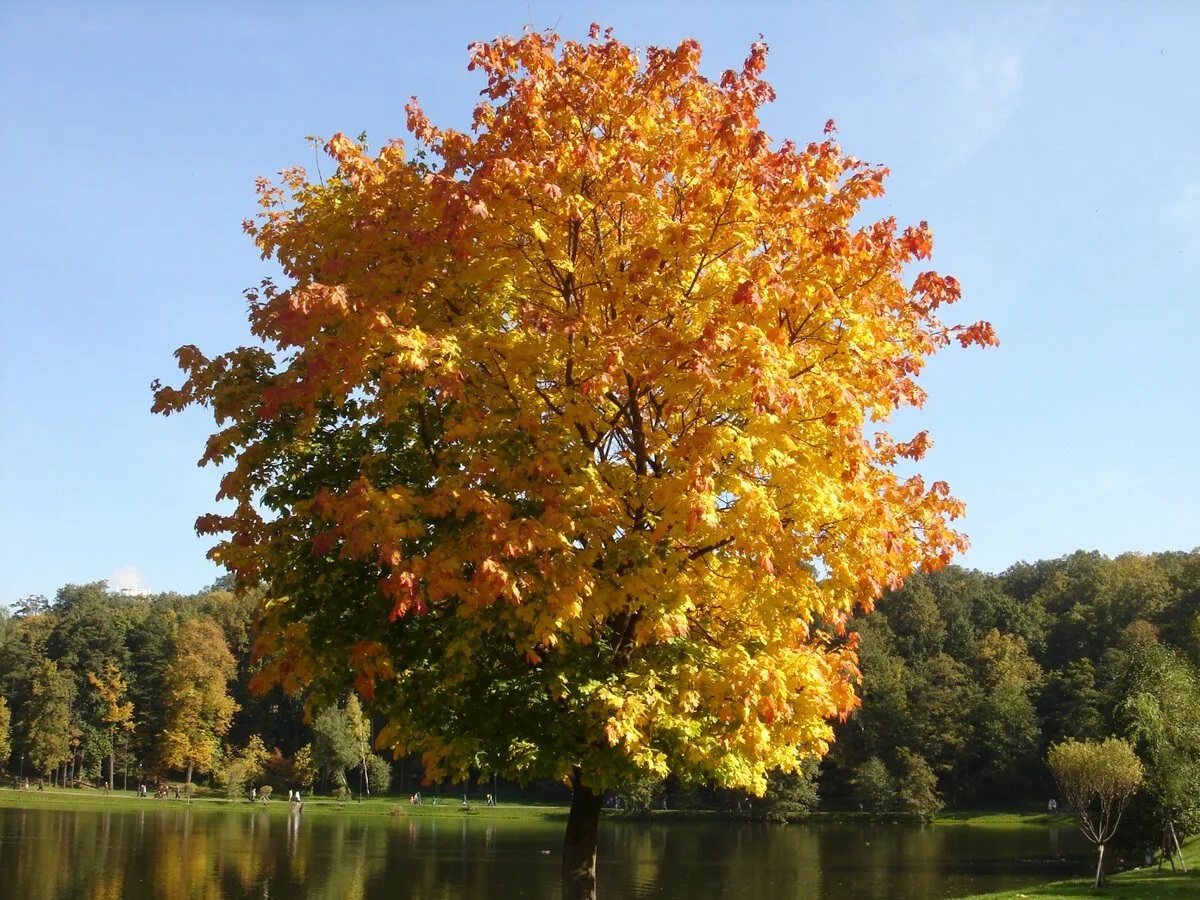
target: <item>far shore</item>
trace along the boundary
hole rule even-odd
[[[565,820],[569,812],[568,803],[540,802],[522,799],[507,802],[502,793],[496,806],[488,807],[485,796],[469,795],[465,808],[460,794],[439,796],[436,805],[427,793],[419,806],[411,803],[410,798],[391,795],[338,799],[329,795],[305,795],[302,800],[302,813],[437,817],[461,818],[464,814],[498,819]],[[172,787],[166,798],[138,797],[136,790],[47,787],[39,792],[34,784],[29,790],[16,790],[9,786],[0,788],[0,806],[31,807],[46,805],[68,805],[83,808],[128,808],[130,804],[152,807],[192,806],[207,809],[262,811],[280,814],[293,814],[296,804],[280,794],[268,800],[231,799],[205,788],[195,788],[190,802],[185,798],[175,799]],[[1047,826],[1074,827],[1073,815],[1027,809],[1001,810],[946,811],[932,820],[931,825]],[[794,822],[807,824],[838,823],[910,824],[919,821],[901,814],[877,814],[846,811],[816,811]],[[734,823],[748,820],[705,809],[682,808],[653,811],[641,820],[653,822],[711,821],[725,818]],[[605,819],[612,821],[631,819],[620,810],[604,810]]]

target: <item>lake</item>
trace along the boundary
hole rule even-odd
[[[503,810],[476,809],[460,818],[420,815],[356,816],[351,808],[339,814],[287,814],[284,808],[188,806],[168,800],[131,801],[131,809],[0,808],[0,897],[27,900],[87,898],[118,900],[204,898],[407,900],[485,900],[489,898],[558,899],[562,822],[502,818]],[[1089,874],[1090,847],[1076,829],[1023,826],[868,824],[771,825],[718,822],[663,822],[652,824],[605,820],[601,826],[598,875],[600,897],[747,900],[882,898],[909,900],[952,897]]]

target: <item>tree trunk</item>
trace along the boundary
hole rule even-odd
[[[191,783],[193,771],[193,766],[189,764],[186,771],[186,777],[185,788],[188,795],[190,798],[191,790]]]
[[[1102,880],[1103,860],[1105,847],[1102,843],[1097,845],[1099,853],[1098,856],[1098,862],[1093,889],[1100,889]]]
[[[360,800],[364,792],[364,784],[365,786],[365,795],[370,797],[370,788],[367,764],[368,749],[366,743],[360,740],[359,744],[361,772],[360,777]]]
[[[572,777],[573,793],[564,843],[562,877],[562,900],[596,900],[596,853],[598,828],[603,798],[582,782],[582,772],[577,768]]]

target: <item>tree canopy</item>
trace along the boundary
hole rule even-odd
[[[485,765],[515,777],[571,777],[581,798],[636,776],[675,774],[761,791],[771,770],[793,771],[829,746],[832,719],[854,708],[855,651],[843,628],[849,616],[919,567],[940,568],[966,543],[949,523],[963,511],[945,483],[898,473],[897,464],[923,457],[929,436],[895,439],[882,429],[893,410],[924,401],[917,379],[928,358],[946,344],[994,344],[991,326],[944,324],[938,314],[961,295],[955,279],[907,268],[932,252],[930,228],[863,219],[862,203],[882,195],[886,170],[842,153],[830,121],[820,142],[775,144],[759,126],[758,109],[775,95],[763,78],[767,46],[755,43],[743,66],[714,81],[702,76],[697,42],[637,52],[595,27],[586,43],[539,32],[472,45],[471,62],[487,79],[470,134],[433,125],[414,99],[407,111],[416,153],[394,140],[372,157],[365,144],[338,133],[324,146],[337,171],[319,182],[297,167],[259,185],[261,215],[245,227],[285,276],[248,292],[253,344],[210,359],[189,345],[176,353],[187,378],[179,389],[156,384],[156,412],[207,405],[217,421],[202,462],[225,466],[220,493],[235,506],[200,518],[199,531],[219,537],[211,554],[245,586],[266,583],[261,632],[262,679],[332,698],[353,686],[389,719],[381,743],[421,751],[431,772]]]

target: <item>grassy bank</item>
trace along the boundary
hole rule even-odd
[[[461,797],[445,796],[435,806],[428,795],[421,806],[414,806],[405,798],[392,796],[340,801],[326,795],[304,798],[304,814],[347,813],[360,815],[413,816],[458,818],[465,814],[501,819],[564,820],[569,812],[566,804],[501,801],[497,807],[487,807],[483,799],[472,798],[468,810],[461,808]],[[0,788],[0,806],[18,807],[57,806],[97,809],[125,809],[140,805],[150,808],[169,808],[185,805],[187,801],[170,798],[138,797],[134,791],[114,791],[108,794],[100,790],[49,788],[43,791],[20,791]],[[1006,812],[984,811],[958,811],[939,815],[932,825],[1043,826],[1075,827],[1074,817],[1064,814],[1050,815],[1042,811],[1025,810]],[[227,799],[223,795],[202,789],[192,799],[191,806],[206,809],[264,810],[281,814],[290,813],[294,806],[285,799],[273,799],[266,803]],[[816,812],[799,821],[807,824],[887,824],[910,823],[916,820],[902,816],[849,812]],[[721,814],[711,810],[685,808],[651,811],[650,822],[711,821],[722,818]],[[621,812],[605,810],[605,818],[621,819]]]
[[[1019,810],[1002,812],[988,811],[963,811],[945,812],[937,816],[927,824],[946,826],[960,825],[975,826],[1044,826],[1075,827],[1076,821],[1073,816],[1060,813],[1052,814],[1035,810]],[[920,817],[902,814],[888,813],[883,814],[837,811],[833,812],[815,812],[800,821],[809,823],[874,824],[919,824],[924,821]]]
[[[460,818],[464,815],[482,815],[493,819],[565,820],[569,810],[566,804],[501,801],[497,807],[487,807],[483,800],[472,798],[469,809],[462,809],[460,797],[445,796],[435,806],[428,795],[421,806],[414,806],[405,798],[392,796],[340,801],[327,795],[304,798],[304,813]],[[98,809],[126,809],[139,805],[149,808],[169,808],[186,805],[184,800],[137,797],[134,791],[117,791],[106,793],[100,790],[49,788],[43,791],[19,791],[0,788],[0,806],[19,807],[56,806]],[[1064,814],[1050,815],[1043,811],[1024,810],[1007,812],[983,811],[955,811],[938,816],[933,825],[1044,826],[1075,827],[1074,817]],[[267,803],[227,799],[223,795],[202,790],[191,800],[191,806],[206,809],[264,810],[280,814],[289,814],[294,806],[285,799],[273,799]],[[800,821],[806,824],[895,824],[916,821],[906,817],[853,812],[816,812]],[[684,808],[652,811],[650,822],[713,821],[723,817],[713,810]],[[619,811],[605,810],[605,818],[622,819]]]
[[[294,804],[284,798],[267,801],[231,800],[219,795],[196,794],[191,800],[169,798],[138,797],[135,792],[47,788],[42,791],[0,790],[0,807],[84,809],[92,810],[167,809],[191,808],[195,810],[262,812],[283,816],[293,813]],[[494,807],[487,807],[483,801],[471,802],[468,808],[462,808],[461,799],[443,798],[434,806],[428,796],[421,806],[414,806],[404,797],[376,797],[338,801],[331,797],[304,797],[303,815],[351,814],[371,816],[460,818],[464,816],[485,816],[490,819],[520,819],[532,821],[565,821],[568,811],[566,805],[544,805],[502,802]]]
[[[1183,850],[1188,869],[1186,874],[1180,870],[1173,873],[1168,865],[1134,869],[1111,876],[1107,887],[1093,891],[1091,877],[1068,880],[1033,886],[1019,890],[974,896],[963,900],[1022,900],[1026,898],[1041,900],[1055,900],[1071,898],[1109,898],[1113,900],[1159,900],[1163,898],[1200,898],[1200,837],[1194,836],[1183,843]]]

